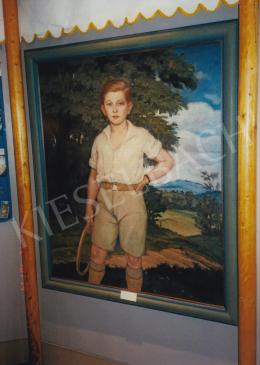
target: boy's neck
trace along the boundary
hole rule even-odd
[[[128,127],[128,124],[126,119],[124,122],[123,122],[119,125],[113,125],[111,122],[110,125],[111,133],[122,133],[126,131]]]

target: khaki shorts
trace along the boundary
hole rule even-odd
[[[108,251],[114,251],[118,236],[120,241],[120,245],[125,252],[133,256],[139,257],[143,255],[145,250],[145,246],[147,223],[147,215],[146,208],[142,192],[128,191],[118,191],[106,190],[101,188],[98,194],[97,201],[98,203],[95,216],[92,234],[92,242],[98,246]]]

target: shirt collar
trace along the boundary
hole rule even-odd
[[[132,137],[136,135],[136,133],[137,127],[133,125],[131,121],[127,120],[128,125],[127,136],[126,138],[127,140]],[[103,129],[103,133],[105,133],[105,134],[109,139],[111,136],[111,129],[109,124],[108,126]]]

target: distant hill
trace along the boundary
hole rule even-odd
[[[208,191],[204,186],[203,184],[198,183],[187,180],[183,180],[179,179],[174,181],[163,184],[154,185],[154,187],[155,187],[161,190],[170,191],[181,191],[186,192],[190,191],[197,195],[205,193]]]

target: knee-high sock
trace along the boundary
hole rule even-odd
[[[93,284],[100,284],[105,274],[105,264],[98,264],[92,261],[91,260],[89,268],[89,272],[88,283]]]
[[[127,266],[126,271],[126,275],[127,289],[128,289],[135,292],[140,292],[142,288],[143,280],[143,273],[141,268],[133,268],[129,266]]]

